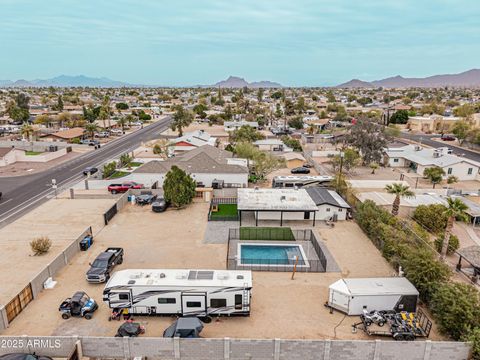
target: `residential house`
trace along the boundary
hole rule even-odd
[[[406,168],[418,174],[423,175],[425,169],[437,166],[444,170],[447,177],[452,175],[457,177],[460,181],[471,180],[475,180],[479,179],[480,163],[472,160],[451,154],[449,149],[445,147],[436,149],[430,148],[424,148],[418,145],[405,145],[407,146],[386,149],[384,160],[385,164],[391,167]]]
[[[301,153],[297,152],[289,152],[282,155],[285,158],[287,167],[288,168],[290,169],[302,166],[305,164],[306,160]]]
[[[80,140],[84,135],[85,131],[84,129],[79,127],[75,127],[67,130],[64,130],[49,134],[42,136],[42,139],[46,140],[57,141],[64,141],[71,142],[77,139]]]
[[[169,154],[176,156],[195,149],[205,145],[215,146],[217,139],[209,134],[203,130],[197,130],[197,131],[186,133],[182,136],[172,140],[169,149]]]
[[[248,121],[225,121],[224,124],[224,128],[226,132],[234,131],[234,130],[238,129],[243,126],[248,126],[256,129],[260,128],[258,122]]]
[[[318,209],[316,213],[316,219],[321,220],[331,220],[335,221],[340,220],[347,220],[347,214],[350,209],[350,205],[336,192],[322,187],[309,187],[305,189],[314,202]]]
[[[423,116],[417,116],[409,118],[407,124],[407,128],[413,131],[417,131],[427,133],[443,133],[450,132],[455,123],[463,119],[459,117],[448,117],[440,115],[432,115],[427,117]]]
[[[152,184],[157,181],[159,186],[162,186],[166,175],[170,168],[174,165],[187,172],[197,183],[198,187],[212,187],[217,188],[228,187],[239,188],[248,186],[248,178],[249,172],[246,166],[238,165],[241,163],[234,158],[232,153],[209,145],[205,145],[175,157],[163,161],[155,160],[149,162],[136,169],[132,174],[135,181],[146,184]]]
[[[293,150],[284,144],[282,140],[275,138],[271,138],[273,139],[268,139],[258,140],[253,143],[253,145],[257,147],[258,149],[263,151],[280,152],[292,152]]]

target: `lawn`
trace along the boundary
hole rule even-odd
[[[292,231],[289,227],[240,227],[240,240],[262,240],[271,241],[296,241]]]
[[[129,165],[132,167],[138,167],[144,164],[141,162],[131,162]]]
[[[213,212],[211,213],[211,217],[212,219],[219,218],[235,218],[238,216],[237,209],[237,204],[218,204],[218,210],[217,212]]]
[[[33,156],[42,154],[42,152],[30,151],[25,151],[25,155],[29,156]]]
[[[129,174],[128,172],[118,171],[114,172],[109,178],[110,179],[114,179],[119,178],[125,176]]]

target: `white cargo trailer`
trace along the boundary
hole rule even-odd
[[[184,316],[191,315],[195,316],[224,315],[249,315],[252,286],[252,276],[251,271],[205,270],[163,269],[134,269],[115,272],[107,283],[103,292],[103,299],[111,309],[127,309],[129,313],[143,315],[179,315]]]
[[[415,312],[419,293],[417,289],[405,277],[392,277],[390,278],[353,278],[341,279],[329,286],[329,293],[328,306],[335,309],[350,315],[362,315],[364,308],[368,311],[377,310],[389,310]]]

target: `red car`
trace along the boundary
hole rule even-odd
[[[130,189],[143,189],[144,185],[131,181],[133,182],[127,182],[120,184],[110,184],[108,187],[108,191],[112,193],[112,194],[121,193],[127,192]]]

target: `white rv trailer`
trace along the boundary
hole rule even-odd
[[[213,315],[249,315],[252,287],[252,275],[250,271],[204,270],[170,269],[129,269],[115,272],[107,283],[103,292],[103,299],[111,309],[127,309],[131,314],[146,315],[179,315],[186,316],[190,315],[203,317]]]
[[[272,181],[272,188],[291,188],[296,187],[298,188],[325,185],[334,179],[330,176],[291,176],[275,176]]]
[[[349,315],[361,315],[364,308],[368,311],[377,310],[389,310],[415,312],[419,294],[418,290],[414,286],[409,280],[404,277],[391,277],[389,278],[347,278],[339,280],[329,286],[329,293],[328,306],[336,309]]]

